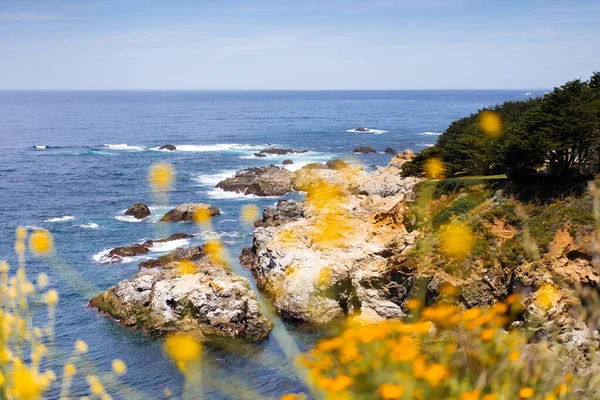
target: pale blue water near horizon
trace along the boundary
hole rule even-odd
[[[0,257],[15,265],[14,232],[17,225],[48,228],[54,236],[57,255],[101,290],[134,276],[140,258],[119,265],[102,265],[95,261],[105,249],[155,238],[156,221],[167,209],[153,209],[153,216],[141,222],[131,222],[122,212],[139,200],[152,205],[152,197],[146,183],[146,173],[153,163],[163,161],[174,164],[178,176],[171,198],[172,206],[189,202],[207,202],[219,207],[224,214],[214,219],[214,228],[234,258],[251,242],[251,227],[239,225],[239,210],[244,204],[253,203],[262,209],[280,198],[259,198],[228,194],[215,189],[214,184],[241,168],[277,164],[290,157],[294,162],[289,168],[340,157],[352,157],[366,166],[387,164],[391,156],[382,152],[386,147],[419,150],[434,143],[450,122],[482,108],[507,101],[524,99],[528,90],[512,91],[263,91],[0,91]],[[100,370],[109,370],[112,359],[122,358],[129,367],[123,381],[150,398],[160,398],[167,387],[180,394],[182,378],[162,353],[160,341],[121,326],[86,306],[88,299],[70,282],[63,281],[44,261],[28,259],[29,278],[44,270],[61,295],[56,319],[57,347],[68,354],[76,339],[85,339],[91,349],[87,356]],[[214,346],[206,346],[205,374],[224,385],[240,382],[266,399],[304,388],[272,337],[257,345],[236,344],[236,354]],[[269,145],[310,150],[303,154],[282,157],[256,158],[253,153]],[[302,349],[314,344],[315,333],[284,324]],[[204,399],[236,399],[213,385],[205,384]],[[354,155],[350,152],[358,145],[374,145],[378,154]],[[170,226],[171,232],[199,233],[193,223]],[[178,152],[157,151],[159,145],[176,144]],[[72,391],[79,396],[86,394],[86,386],[79,381]],[[378,134],[348,132],[358,126],[371,128]],[[252,280],[249,272],[234,264],[234,270]],[[166,245],[150,254],[155,257],[169,250]],[[185,244],[202,243],[202,234],[191,240]],[[116,392],[114,398],[127,398],[125,392]],[[292,193],[286,198],[301,198],[302,194]],[[49,362],[62,365],[64,359]]]

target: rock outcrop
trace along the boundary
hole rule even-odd
[[[282,165],[289,165],[294,164],[293,160],[287,159],[282,161]]]
[[[335,160],[330,160],[326,162],[326,166],[330,169],[339,170],[339,169],[343,169],[349,167],[349,164],[343,160],[339,159],[333,159]]]
[[[384,153],[389,154],[397,155],[395,154],[399,153],[394,149],[390,147],[386,147],[384,151]]]
[[[414,274],[397,271],[389,267],[389,257],[393,254],[403,254],[415,245],[419,232],[408,232],[403,223],[403,204],[418,178],[400,178],[400,170],[393,167],[382,168],[375,179],[361,168],[348,165],[339,169],[315,169],[303,168],[296,172],[294,183],[298,190],[309,190],[307,200],[301,203],[293,201],[280,201],[275,208],[266,207],[262,219],[256,222],[252,247],[244,250],[240,257],[241,263],[250,268],[259,288],[272,298],[275,309],[285,319],[305,322],[326,323],[358,312],[366,319],[399,318],[405,315],[402,303],[415,283]],[[375,180],[385,184],[386,179],[396,183],[403,179],[407,187],[387,196],[361,194],[359,189],[368,182]],[[321,188],[315,191],[314,185],[322,182],[334,189]],[[320,196],[326,196],[322,203],[318,203]]]
[[[226,266],[214,264],[207,256],[195,262],[196,271],[192,273],[181,273],[173,263],[162,269],[152,269],[138,273],[133,279],[121,282],[91,300],[90,305],[103,313],[111,316],[126,326],[135,327],[153,335],[162,335],[176,332],[189,334],[201,338],[233,338],[253,341],[267,338],[272,328],[272,324],[261,312],[261,306],[247,279],[235,275]]]
[[[154,240],[149,240],[139,244],[136,244],[114,248],[104,255],[100,257],[99,262],[105,264],[114,264],[121,263],[125,257],[126,258],[148,253],[155,244],[184,239],[193,237],[194,236],[184,233],[177,233],[166,238]]]
[[[291,148],[282,148],[268,147],[255,154],[255,156],[260,157],[264,157],[267,155],[281,155],[294,154],[305,153],[309,151],[307,150],[295,150]]]
[[[135,217],[137,219],[141,219],[139,220],[146,218],[151,215],[151,211],[147,205],[143,203],[139,202],[141,203],[136,203],[131,207],[126,210],[124,214],[126,215]]]
[[[356,153],[360,153],[364,154],[371,153],[376,153],[377,151],[373,146],[369,145],[365,146],[358,146],[353,149],[353,152]]]
[[[187,247],[189,248],[180,247],[167,254],[161,256],[156,259],[147,260],[139,263],[139,268],[148,268],[165,267],[172,263],[184,260],[188,260],[195,261],[200,259],[206,256],[204,249],[202,246]]]
[[[361,127],[359,127],[354,129],[355,132],[368,132],[371,131],[367,128]]]
[[[166,144],[162,146],[160,146],[159,150],[165,150],[174,151],[176,150],[176,146],[171,144]]]
[[[280,196],[292,191],[292,181],[294,174],[286,169],[271,165],[263,167],[246,169],[236,172],[235,176],[224,180],[218,183],[216,187],[226,191],[239,193],[247,195],[268,196]]]
[[[202,208],[207,210],[212,217],[220,215],[220,210],[216,207],[208,204],[200,203],[186,203],[175,208],[166,213],[159,221],[166,222],[179,222],[192,221],[194,214],[198,209]]]

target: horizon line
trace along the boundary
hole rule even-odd
[[[15,89],[7,88],[0,88],[0,92],[22,92],[26,91],[49,92],[53,91],[70,92],[156,92],[164,91],[171,92],[335,92],[368,92],[366,91],[375,92],[412,91],[507,91],[546,91],[555,89],[553,88],[456,88],[444,88],[436,89],[432,88],[424,89],[195,89],[160,88],[142,89],[133,89],[129,88],[125,89],[71,89],[49,88],[40,89],[24,88]]]

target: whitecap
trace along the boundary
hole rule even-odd
[[[281,196],[257,196],[253,194],[245,195],[247,194],[242,193],[225,191],[219,188],[215,188],[208,191],[207,196],[213,199],[226,199],[245,200],[249,199],[272,198],[278,198]]]
[[[93,223],[79,225],[75,225],[75,227],[90,229],[96,229],[100,226],[98,224],[91,222]]]
[[[417,146],[430,147],[436,146],[434,145],[436,144],[428,143],[421,143],[417,144]]]
[[[223,237],[231,238],[235,238],[239,237],[239,232],[233,231],[234,232],[228,231],[201,231],[200,236],[205,240],[216,238],[225,238]]]
[[[367,133],[380,134],[387,133],[390,131],[374,129],[368,128],[364,128],[368,130],[364,131],[357,131],[356,129],[352,129],[346,130],[346,132],[359,133]]]
[[[124,222],[140,222],[143,220],[138,219],[133,216],[119,215],[115,216],[114,218],[117,220]]]
[[[222,180],[226,179],[235,175],[236,170],[223,170],[219,172],[214,174],[204,174],[193,177],[192,176],[192,180],[204,186],[208,186],[213,187]]]
[[[441,132],[434,132],[426,131],[428,132],[423,132],[420,134],[427,135],[439,135],[437,136],[444,134]]]
[[[145,148],[140,146],[131,146],[127,144],[104,144],[104,148],[105,147],[112,150],[131,150],[140,151],[145,150]]]
[[[65,216],[61,217],[57,217],[48,219],[43,222],[63,222],[71,220],[73,220],[76,218],[73,216]]]
[[[150,252],[160,253],[165,252],[169,252],[174,250],[178,248],[189,244],[190,239],[178,239],[174,240],[165,242],[158,242],[153,244],[149,249]]]
[[[33,147],[37,150],[43,150],[47,149],[48,146],[44,145],[37,145]]]
[[[107,257],[112,249],[105,249],[93,255],[92,258],[95,262],[102,264],[108,264],[115,263],[124,264],[133,262],[139,260],[146,259],[149,257],[119,257],[116,263],[112,257]]]

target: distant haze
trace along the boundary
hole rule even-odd
[[[573,78],[588,78],[592,71],[600,69],[600,5],[599,1],[511,0],[502,1],[474,0],[367,0],[241,1],[230,0],[214,1],[181,0],[177,1],[139,0],[73,1],[0,0],[0,89],[387,89],[520,89],[551,88]]]

